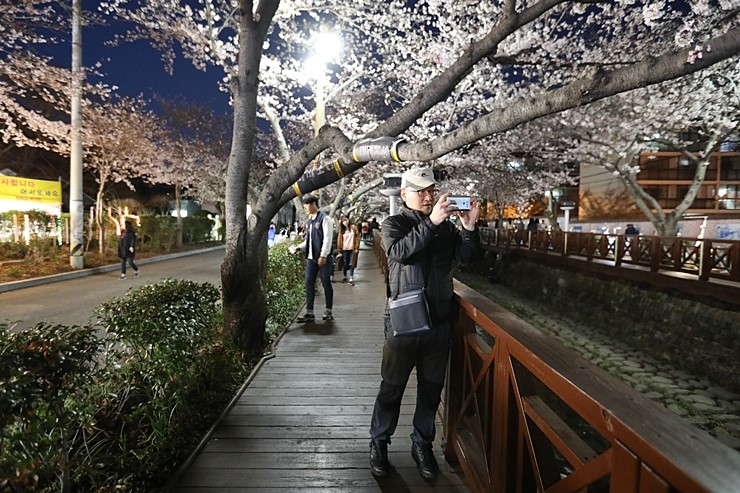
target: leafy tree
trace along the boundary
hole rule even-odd
[[[219,178],[223,173],[222,163],[225,163],[228,153],[228,132],[231,123],[218,116],[206,107],[176,101],[160,101],[164,118],[165,138],[160,147],[160,164],[150,170],[148,180],[155,183],[170,184],[174,186],[176,207],[179,212],[183,194],[194,197],[215,198],[214,203],[224,203],[218,197],[223,195],[223,180]],[[178,213],[176,245],[182,246],[182,218]]]

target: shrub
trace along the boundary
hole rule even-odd
[[[71,327],[42,325],[15,335],[7,324],[0,325],[0,457],[0,490],[12,489],[33,492],[70,491],[121,492],[153,491],[164,485],[173,471],[193,449],[239,388],[256,361],[245,361],[243,355],[224,332],[219,290],[212,285],[170,279],[151,285],[144,285],[101,305],[96,311],[107,334],[104,344],[99,340],[99,327]],[[302,260],[288,253],[286,244],[272,248],[266,285],[268,290],[269,333],[273,335],[288,321],[304,298]]]
[[[300,256],[288,253],[288,243],[280,243],[271,248],[269,252],[268,269],[265,286],[268,309],[267,332],[267,337],[270,341],[282,327],[289,321],[305,298],[304,266]]]
[[[98,481],[104,481],[106,475],[129,479],[137,485],[161,476],[174,468],[180,459],[180,451],[192,448],[192,431],[202,425],[202,409],[211,409],[213,397],[207,396],[204,403],[200,391],[211,388],[217,381],[203,381],[213,375],[208,368],[218,358],[238,363],[238,357],[224,358],[223,352],[229,349],[218,326],[220,293],[213,285],[168,279],[153,285],[144,285],[100,306],[97,312],[107,330],[110,349],[106,375],[97,397],[101,403],[98,420],[106,423],[109,433],[122,437],[117,442],[106,444],[107,452],[102,460],[107,463]],[[234,375],[241,376],[233,367],[220,374],[230,384]],[[223,391],[222,383],[215,388]]]
[[[30,491],[47,489],[51,491],[70,491],[70,469],[75,467],[76,458],[71,445],[76,435],[84,434],[93,427],[92,417],[93,409],[85,396],[97,372],[96,360],[101,343],[94,328],[90,326],[86,327],[39,324],[29,330],[15,331],[7,323],[0,323],[0,457],[0,488]]]

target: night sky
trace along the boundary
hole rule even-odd
[[[148,99],[157,94],[165,98],[181,98],[191,102],[202,104],[221,114],[230,114],[229,99],[227,94],[219,90],[218,82],[223,76],[223,71],[212,66],[205,72],[196,70],[189,61],[180,56],[176,58],[173,76],[168,75],[158,52],[149,46],[147,41],[128,43],[118,47],[112,47],[105,44],[117,32],[121,33],[123,29],[106,26],[92,26],[83,28],[83,62],[87,67],[97,62],[103,63],[100,70],[106,77],[102,80],[109,85],[116,85],[120,94],[131,96],[142,94]],[[71,31],[68,41],[55,45],[35,46],[40,53],[53,56],[57,65],[71,67]]]

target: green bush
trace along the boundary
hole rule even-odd
[[[98,395],[102,406],[98,420],[107,422],[114,432],[123,438],[118,443],[108,444],[107,465],[98,481],[104,481],[106,476],[129,477],[136,485],[159,476],[177,465],[179,451],[192,447],[192,429],[200,424],[192,421],[193,410],[201,407],[200,397],[193,389],[209,388],[211,382],[202,382],[202,377],[210,373],[202,366],[213,363],[214,348],[225,347],[218,327],[220,292],[212,285],[169,279],[153,285],[144,285],[100,306],[97,310],[102,325],[106,328],[111,349],[107,363],[108,372]],[[231,375],[236,372],[232,369],[224,374]]]
[[[206,216],[202,215],[196,215],[183,218],[183,243],[200,243],[210,241],[210,234],[213,227],[213,221]]]
[[[76,459],[72,445],[75,438],[89,432],[94,425],[92,420],[93,408],[86,396],[97,373],[97,358],[101,344],[96,329],[90,326],[85,327],[39,324],[29,330],[15,331],[7,323],[0,323],[0,458],[0,488],[27,491],[69,491],[70,485],[69,471]]]
[[[272,339],[281,328],[286,325],[305,298],[305,275],[304,264],[301,256],[290,254],[288,250],[289,243],[280,243],[271,248],[269,253],[268,270],[265,286],[268,309],[267,334],[268,340]]]
[[[176,218],[172,216],[167,215],[163,216],[142,216],[140,226],[138,230],[139,244],[138,246],[141,252],[147,250],[169,252],[176,242]]]
[[[28,253],[29,249],[28,245],[25,244],[25,242],[17,242],[12,241],[8,242],[0,242],[0,259],[7,260],[21,260],[25,258]]]
[[[41,325],[16,335],[7,324],[0,326],[0,457],[0,491],[49,492],[53,491],[142,492],[158,490],[194,448],[243,383],[256,361],[245,361],[243,355],[224,332],[219,290],[212,285],[170,279],[151,285],[144,285],[101,305],[96,311],[107,334],[104,345],[99,339],[99,327],[71,327]],[[266,286],[268,290],[268,337],[272,339],[304,300],[302,259],[288,253],[285,243],[271,249]]]

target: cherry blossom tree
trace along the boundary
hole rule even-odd
[[[69,153],[68,144],[71,76],[70,69],[55,66],[51,58],[39,55],[38,50],[43,45],[57,43],[64,37],[69,37],[70,22],[69,5],[65,2],[42,0],[24,0],[15,2],[3,2],[0,6],[0,94],[0,135],[5,143],[19,147],[26,146],[49,150],[64,155]],[[111,89],[99,83],[86,85],[86,94],[107,97]],[[89,73],[96,74],[97,66],[87,67]]]
[[[163,162],[160,143],[164,141],[163,127],[158,119],[151,111],[146,109],[146,102],[135,98],[122,98],[111,101],[84,101],[83,113],[86,124],[83,131],[84,149],[84,166],[94,177],[97,184],[95,218],[98,229],[99,251],[103,254],[105,246],[104,225],[106,192],[113,183],[123,183],[133,190],[134,186],[131,180],[139,177],[144,178],[156,172]]]
[[[637,207],[653,224],[658,235],[672,237],[678,233],[678,222],[695,199],[705,178],[711,154],[718,150],[719,144],[739,131],[740,121],[740,57],[736,57],[699,73],[677,80],[623,94],[585,108],[559,115],[568,122],[577,140],[572,149],[575,157],[603,167],[622,183]],[[657,148],[679,152],[688,169],[695,169],[692,182],[678,204],[667,212],[660,204],[638,181],[641,168],[639,158],[642,152]]]
[[[194,197],[212,197],[216,203],[223,203],[223,179],[219,179],[224,170],[223,165],[228,154],[228,132],[231,126],[229,120],[200,105],[179,101],[158,100],[161,108],[164,138],[159,147],[159,165],[152,168],[147,178],[149,182],[173,185],[175,195],[175,209],[180,212],[183,195]],[[177,213],[176,244],[181,247],[183,225],[181,215]]]
[[[429,162],[542,117],[589,104],[620,93],[692,74],[737,54],[740,44],[737,2],[729,0],[592,2],[555,0],[490,2],[422,0],[412,3],[400,0],[340,2],[311,0],[239,0],[204,0],[198,3],[163,0],[142,1],[130,9],[123,0],[109,0],[102,7],[138,24],[131,36],[149,39],[163,50],[165,61],[171,65],[175,45],[199,67],[214,65],[224,68],[224,85],[231,93],[234,111],[234,126],[226,185],[226,254],[222,267],[225,325],[244,349],[259,349],[264,345],[265,299],[262,287],[266,262],[265,234],[271,218],[281,206],[298,195],[322,188],[365,167],[371,161]],[[337,84],[360,72],[355,85],[344,89],[356,99],[350,110],[357,125],[337,126],[331,118],[316,136],[292,148],[290,138],[282,141],[290,153],[275,151],[277,166],[255,196],[250,196],[258,115],[268,115],[264,108],[298,119],[309,106],[301,106],[301,94],[309,92],[295,75],[311,30],[319,30],[322,24],[341,33],[352,53],[344,53],[331,81]],[[308,166],[321,153],[329,164],[316,169]],[[342,73],[344,58],[349,66],[357,65],[353,72]],[[359,140],[389,137],[369,144]],[[246,217],[248,201],[253,213]]]

